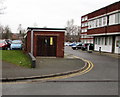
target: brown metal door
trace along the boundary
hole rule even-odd
[[[56,48],[57,44],[56,46],[57,41],[57,37],[55,36],[37,36],[37,56],[56,56]]]

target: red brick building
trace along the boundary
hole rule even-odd
[[[93,43],[93,37],[92,36],[88,36],[87,34],[88,28],[88,17],[89,16],[85,15],[81,17],[81,38],[80,39],[82,43]]]
[[[116,2],[112,4],[102,8],[90,13],[83,16],[82,17],[81,19],[85,19],[83,18],[86,17],[86,21],[82,21],[81,24],[82,25],[85,23],[87,23],[85,27],[84,27],[82,27],[82,31],[85,28],[86,28],[86,33],[85,31],[86,37],[92,38],[93,36],[94,46],[95,44],[94,50],[99,51],[100,47],[101,49],[101,51],[105,52],[116,53],[120,53],[119,51],[120,47],[120,1],[119,1],[117,2]]]
[[[25,50],[28,52],[32,53],[35,57],[38,56],[47,56],[60,57],[64,57],[64,33],[66,29],[62,28],[38,28],[28,27],[27,32],[26,41],[26,45]]]

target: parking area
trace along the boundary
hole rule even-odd
[[[71,47],[73,50],[76,50],[80,49],[84,51],[90,50],[94,50],[94,44],[93,43],[89,43],[75,42],[65,42],[64,45],[67,46]]]
[[[22,40],[18,40],[4,39],[0,39],[0,50],[22,50],[23,48],[23,44]]]

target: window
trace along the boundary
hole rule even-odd
[[[82,21],[85,21],[85,18],[83,16]]]
[[[81,38],[84,38],[84,35],[82,35]]]
[[[82,31],[83,32],[85,32],[83,28]]]
[[[89,29],[94,28],[101,27],[107,25],[107,16],[106,16],[93,20],[89,21],[88,23],[88,27]]]
[[[115,23],[119,23],[118,22],[119,13],[116,13],[115,16]]]
[[[84,23],[82,23],[82,27],[84,27]]]
[[[97,44],[97,38],[95,38],[95,44]]]
[[[85,32],[87,32],[87,29],[85,29]]]
[[[108,45],[109,43],[109,37],[105,37],[105,45]]]
[[[102,18],[99,18],[99,26],[102,26]]]
[[[85,22],[85,26],[88,26],[87,22],[86,24]]]
[[[83,18],[80,20],[83,21]]]
[[[90,23],[91,29],[93,27],[92,24],[92,20]]]
[[[107,25],[107,17],[103,17],[102,25],[104,26]]]
[[[82,23],[82,27],[84,27],[88,25],[87,22],[86,23]]]
[[[92,21],[92,28],[94,28],[94,21]]]
[[[87,16],[86,15],[85,20],[87,20]]]
[[[104,45],[104,37],[101,37],[101,45]]]
[[[118,22],[120,25],[120,11],[118,14]]]
[[[112,37],[109,37],[109,45],[112,45]]]
[[[96,27],[98,27],[98,25],[99,19],[96,19]]]
[[[93,28],[96,28],[96,20],[94,20],[93,23]]]
[[[85,27],[83,30],[82,28],[82,32],[87,32],[87,29]]]
[[[83,28],[81,31],[82,32],[84,32]]]
[[[91,27],[91,21],[89,21],[88,24],[88,29],[92,28]]]
[[[99,46],[100,44],[100,37],[98,37],[97,41],[99,42],[97,42]]]
[[[117,40],[116,43],[116,47],[120,47],[120,40]]]
[[[82,21],[86,21],[87,20],[87,16],[86,16],[82,18]]]
[[[118,24],[119,20],[119,13],[116,13],[109,16],[109,25]]]

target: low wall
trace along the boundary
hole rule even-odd
[[[30,53],[27,54],[29,55],[31,62],[31,68],[35,68],[36,66],[36,58]]]

